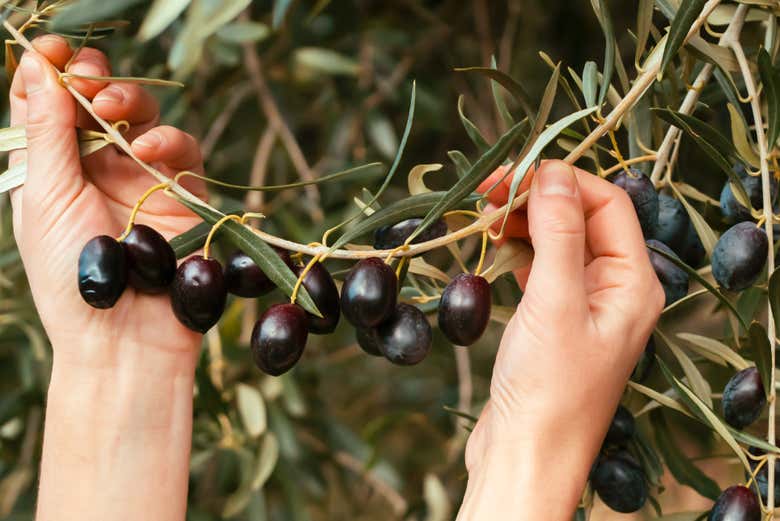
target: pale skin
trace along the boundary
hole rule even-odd
[[[53,370],[48,394],[37,520],[183,520],[186,513],[194,370],[202,338],[177,323],[166,296],[147,296],[128,290],[113,309],[99,312],[84,304],[77,290],[75,268],[81,247],[94,235],[120,235],[137,198],[155,182],[131,160],[111,147],[80,160],[74,128],[95,125],[61,85],[47,60],[61,70],[73,54],[64,39],[48,35],[33,42],[41,56],[25,53],[11,87],[12,124],[27,126],[28,151],[13,153],[10,162],[29,161],[26,185],[13,192],[14,229],[37,307],[53,347]],[[592,463],[627,380],[661,310],[664,295],[650,265],[638,223],[629,199],[620,189],[588,173],[551,160],[523,183],[532,190],[527,209],[512,214],[506,236],[530,239],[537,254],[531,267],[515,273],[526,293],[501,342],[492,377],[491,396],[469,440],[465,456],[470,479],[458,520],[529,519],[569,520],[578,503]],[[74,80],[74,86],[92,101],[94,110],[105,120],[130,122],[127,134],[136,155],[170,175],[182,170],[203,171],[197,141],[177,128],[159,126],[159,109],[153,97],[139,86]],[[157,193],[144,206],[136,222],[150,225],[169,238],[197,224],[200,220],[173,200]],[[68,67],[71,72],[104,76],[111,73],[107,58],[95,49],[84,49]],[[505,183],[490,195],[491,204],[502,205],[508,196]],[[190,178],[186,187],[203,198],[206,187]]]

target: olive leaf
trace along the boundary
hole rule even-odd
[[[639,64],[641,58],[644,53],[650,33],[653,20],[654,4],[654,0],[639,0],[637,11],[636,49],[634,60],[635,64]]]
[[[695,20],[701,12],[706,0],[688,0],[680,3],[680,7],[675,14],[668,34],[668,38],[665,46],[659,72],[659,81],[668,66],[677,54]]]
[[[598,19],[605,37],[605,42],[604,65],[598,99],[598,105],[600,106],[606,98],[611,82],[615,66],[615,52],[616,48],[614,31],[611,17],[606,5],[605,0],[598,0]]]
[[[761,49],[758,54],[758,66],[761,79],[766,96],[768,112],[768,128],[767,137],[770,147],[774,147],[780,134],[780,70],[772,64],[772,59],[766,49]]]
[[[265,403],[260,393],[256,388],[243,383],[236,384],[236,398],[238,411],[248,435],[253,438],[257,438],[265,431],[267,424]]]
[[[768,298],[771,309],[776,331],[780,331],[780,266],[773,271],[769,277],[768,286]]]
[[[760,163],[760,159],[749,139],[750,133],[741,115],[733,105],[729,103],[727,106],[730,116],[732,140],[737,151],[742,159],[754,167],[759,167]]]
[[[626,384],[631,388],[651,399],[659,405],[676,411],[686,416],[693,418],[694,417],[683,404],[673,398],[648,387],[633,381],[630,381]],[[651,407],[649,403],[648,405],[640,411],[640,414],[646,410],[650,410],[656,407]]]
[[[151,7],[149,8],[146,16],[139,30],[137,37],[139,41],[144,42],[151,40],[160,34],[177,19],[182,12],[187,8],[192,0],[155,0]]]
[[[675,334],[678,338],[688,343],[690,347],[702,356],[720,365],[724,365],[728,364],[738,370],[745,369],[751,365],[735,351],[725,344],[714,339],[696,334],[683,332]]]
[[[16,126],[0,129],[0,152],[4,152],[26,148],[26,127],[23,125],[18,125]]]
[[[61,31],[70,29],[101,20],[105,20],[118,15],[131,6],[141,3],[141,0],[114,0],[107,2],[104,0],[80,0],[69,4],[57,10],[55,16],[51,18],[50,25],[53,30]]]
[[[506,74],[492,67],[468,67],[464,68],[455,68],[455,72],[475,72],[486,76],[498,83],[508,91],[510,92],[526,114],[528,118],[534,118],[534,112],[532,108],[533,104],[532,100],[521,84]]]
[[[247,255],[258,265],[271,281],[287,295],[291,296],[297,282],[297,277],[279,256],[274,249],[263,241],[253,232],[249,228],[234,221],[225,221],[220,228],[221,236]],[[212,225],[224,217],[223,213],[179,197],[179,201],[207,222]],[[305,287],[301,285],[298,291],[296,303],[309,312],[317,316],[321,316],[320,312]]]
[[[687,354],[675,343],[670,340],[660,329],[656,328],[656,333],[668,347],[677,360],[686,376],[691,388],[696,395],[708,408],[712,408],[711,390],[708,383],[699,370]]]
[[[651,412],[651,418],[656,444],[671,473],[677,480],[681,484],[689,486],[705,497],[716,500],[722,491],[717,483],[706,475],[695,465],[691,461],[684,452],[680,450],[671,433],[662,412],[658,410]]]
[[[509,238],[497,250],[493,264],[486,270],[481,275],[487,279],[490,283],[494,282],[498,277],[505,273],[527,266],[532,262],[534,253],[532,248],[525,240]]]
[[[695,270],[686,264],[675,255],[664,251],[651,245],[646,245],[649,249],[663,256],[685,271],[725,305],[731,311],[746,332],[749,328],[748,324],[730,300],[726,298],[723,294],[705,279]]]
[[[438,280],[446,284],[447,284],[452,280],[449,276],[438,268],[425,261],[422,257],[418,257],[411,260],[408,270],[409,272]]]
[[[769,399],[772,391],[772,351],[766,329],[757,321],[753,321],[750,325],[748,333],[751,349],[755,363],[761,377],[766,397]]]
[[[711,256],[718,239],[715,233],[703,217],[686,199],[678,189],[674,182],[669,182],[670,186],[678,199],[684,207],[699,238],[709,258]]]
[[[491,81],[491,90],[496,108],[498,114],[506,128],[512,127],[516,122],[507,107],[502,90],[502,88],[499,83],[495,81]],[[491,69],[497,70],[497,64],[494,56],[491,56]]]
[[[485,153],[490,147],[486,140],[482,135],[480,131],[474,123],[466,117],[463,110],[464,96],[460,94],[457,104],[457,110],[462,123],[469,137],[478,149],[480,153]]]
[[[257,491],[261,489],[270,477],[279,459],[279,444],[275,435],[271,432],[267,432],[263,437],[262,441],[258,450],[256,465],[252,478],[250,487],[253,491]]]
[[[464,177],[472,167],[471,163],[461,151],[457,150],[452,150],[447,152],[448,156],[453,163],[455,167],[457,176],[460,179]]]
[[[582,80],[582,91],[585,102],[585,106],[590,107],[596,105],[596,99],[598,84],[597,68],[596,63],[592,61],[587,61],[583,69]]]

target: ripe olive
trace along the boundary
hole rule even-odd
[[[240,251],[235,251],[229,258],[225,266],[224,277],[228,292],[244,298],[256,298],[271,292],[276,286],[253,260],[247,255]],[[292,269],[292,265],[289,254],[286,250],[274,248],[282,260]]]
[[[414,365],[422,361],[427,355],[430,350],[432,342],[432,334],[431,327],[424,313],[416,307],[403,303],[399,303],[391,317],[376,328],[379,348],[384,356],[394,364],[403,365]]]
[[[392,268],[376,256],[360,260],[350,271],[344,281],[341,294],[341,309],[346,319],[357,328],[367,328],[374,327],[385,321],[394,311],[397,299],[398,281],[395,273]]]
[[[374,238],[374,248],[378,250],[391,249],[401,246],[418,227],[423,220],[422,218],[411,218],[392,225],[382,226],[375,231]],[[412,240],[410,244],[416,244],[429,241],[444,236],[447,232],[447,224],[441,219],[434,222],[419,235]]]
[[[747,221],[754,220],[750,210],[737,200],[732,189],[730,180],[726,180],[720,195],[720,204],[723,215],[727,223],[731,224],[743,221]],[[763,204],[762,181],[761,176],[757,176],[749,175],[741,165],[735,165],[734,170],[740,179],[751,204],[752,208],[759,210],[763,209]],[[770,176],[770,198],[776,203],[778,192],[778,186],[774,176]]]
[[[591,474],[591,485],[605,504],[614,511],[622,513],[629,513],[639,511],[647,500],[648,488],[644,473],[641,468],[627,451],[620,452],[608,455],[602,455],[597,462]]]
[[[630,411],[621,405],[619,405],[613,418],[605,438],[605,443],[615,445],[623,445],[629,442],[634,435],[636,431],[635,421],[633,416]]]
[[[273,376],[278,376],[290,370],[302,356],[308,335],[308,319],[306,311],[296,304],[287,303],[272,306],[262,315],[255,325],[251,335],[251,350],[254,362],[261,371]]]
[[[128,281],[131,286],[143,293],[160,293],[166,290],[173,280],[176,270],[176,256],[172,248],[162,235],[149,226],[135,224],[123,242],[128,264]]]
[[[189,258],[182,263],[177,270],[171,288],[171,300],[173,311],[182,324],[195,331],[205,333],[218,322],[224,310],[227,294],[221,265],[216,259],[207,259],[198,255]]]
[[[689,286],[689,274],[667,258],[652,250],[648,249],[648,251],[651,263],[662,286],[666,297],[665,306],[667,306],[687,295]],[[656,240],[653,239],[646,241],[647,245],[661,250],[671,255],[676,257],[676,254],[666,245]]]
[[[338,289],[330,274],[322,263],[317,262],[312,266],[303,279],[302,284],[312,298],[319,311],[324,316],[318,317],[309,313],[308,327],[310,332],[316,334],[327,334],[333,332],[337,327],[340,317],[340,302]],[[299,277],[305,267],[299,266],[292,271]]]
[[[728,424],[737,429],[742,429],[756,421],[761,414],[766,402],[766,396],[764,391],[761,377],[756,367],[749,367],[735,374],[729,381],[723,390],[722,405],[724,418]]]
[[[438,313],[438,326],[444,334],[452,343],[462,346],[469,346],[478,340],[484,332],[489,321],[491,310],[491,299],[490,286],[486,279],[480,276],[464,273],[456,276],[446,287],[441,297]]]
[[[762,273],[766,260],[769,246],[765,231],[752,222],[746,221],[737,224],[728,229],[718,240],[712,254],[712,273],[717,282],[723,287],[732,291],[740,291],[749,287],[755,282]]]
[[[356,339],[357,343],[361,349],[370,355],[379,357],[383,356],[380,346],[380,341],[377,332],[375,328],[356,328]]]
[[[760,521],[762,516],[759,502],[755,493],[743,486],[732,486],[723,491],[716,502],[708,517],[708,521]]]
[[[692,223],[689,223],[687,234],[680,255],[681,259],[689,266],[693,268],[700,268],[706,256],[706,252],[700,239]]]
[[[677,255],[682,255],[686,245],[690,223],[689,215],[681,203],[673,197],[663,194],[659,194],[659,208],[658,221],[653,238],[669,246]]]
[[[638,170],[631,168],[629,172],[623,171],[610,176],[609,180],[616,185],[624,189],[630,197],[638,217],[643,233],[645,237],[653,237],[656,228],[658,224],[659,208],[659,198],[652,182],[646,175]]]
[[[631,378],[640,383],[646,380],[654,366],[656,349],[653,336],[650,336],[646,345],[645,349],[633,371]]]
[[[112,237],[104,236],[96,236],[88,242],[81,251],[78,262],[78,285],[80,293],[85,302],[91,306],[100,309],[105,309],[113,307],[126,288],[128,275],[125,252],[121,244]]]

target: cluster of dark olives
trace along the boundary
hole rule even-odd
[[[148,226],[135,224],[121,241],[106,235],[98,236],[90,240],[83,248],[78,260],[78,285],[81,296],[91,306],[100,309],[107,309],[113,307],[129,285],[141,293],[158,294],[166,291],[173,282],[176,272],[176,256],[168,242],[157,232]]]
[[[627,449],[628,444],[634,437],[636,428],[633,415],[624,406],[619,406],[614,416],[607,433],[599,456],[591,469],[590,482],[593,489],[607,506],[616,512],[625,513],[631,513],[640,510],[644,505],[648,496],[648,489],[647,480],[643,470],[631,453]]]

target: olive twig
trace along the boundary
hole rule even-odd
[[[134,225],[138,213],[143,204],[151,195],[160,190],[167,189],[170,183],[161,183],[156,185],[155,185],[146,191],[139,199],[132,210],[126,227],[123,233],[117,238],[117,242],[122,242],[130,233]]]
[[[626,168],[626,167],[637,163],[641,163],[647,161],[655,161],[657,156],[654,154],[649,154],[640,156],[628,159],[624,159],[622,162],[615,165],[601,172],[601,177],[606,177],[613,173]]]
[[[614,153],[614,156],[617,160],[619,164],[624,171],[629,172],[628,166],[621,152],[618,144],[616,139],[614,130],[609,130],[608,133],[610,140],[612,144],[612,149]]]
[[[295,304],[297,297],[298,291],[302,284],[304,279],[309,272],[313,267],[320,259],[320,255],[315,255],[307,264],[299,276],[293,289],[292,293],[290,297],[290,303]]]
[[[489,235],[486,229],[482,234],[482,242],[479,260],[476,268],[474,274],[476,275],[480,275],[482,271],[483,266],[486,255],[487,248]]]

